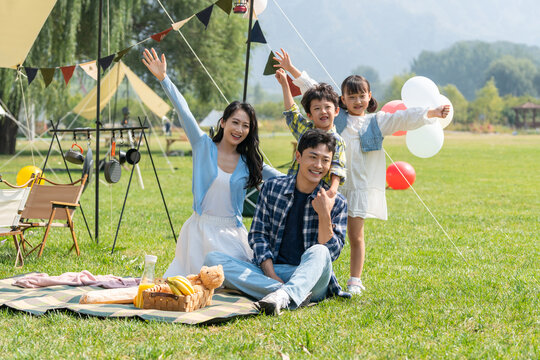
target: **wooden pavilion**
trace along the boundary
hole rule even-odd
[[[540,127],[540,123],[536,123],[536,116],[537,112],[540,112],[540,105],[535,104],[531,102],[527,102],[522,105],[517,107],[512,107],[515,112],[515,119],[514,124],[517,129],[522,127],[529,128],[535,128]],[[532,113],[532,121],[529,126],[527,123],[527,114],[529,114]],[[522,120],[520,122],[520,114]]]

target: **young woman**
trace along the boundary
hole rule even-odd
[[[188,106],[187,102],[166,74],[166,59],[164,54],[159,57],[154,49],[145,49],[142,61],[150,71],[159,81],[177,111],[182,126],[192,146],[193,170],[192,188],[194,213],[183,225],[178,239],[175,257],[163,277],[199,273],[206,254],[212,251],[223,252],[241,260],[250,261],[253,256],[247,241],[247,231],[242,222],[242,210],[247,187],[257,187],[265,179],[283,174],[264,164],[259,146],[257,119],[253,107],[249,104],[236,101],[228,105],[219,123],[219,129],[212,139],[200,129]]]

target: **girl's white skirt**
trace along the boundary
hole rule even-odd
[[[210,252],[215,251],[221,252],[244,261],[251,261],[253,257],[253,253],[247,241],[247,230],[243,225],[238,228],[235,217],[219,217],[207,215],[199,215],[195,211],[183,225],[177,243],[175,257],[163,277],[179,275],[198,274],[203,264],[205,256]]]

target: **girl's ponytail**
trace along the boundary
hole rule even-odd
[[[375,98],[372,96],[370,100],[367,108],[367,112],[372,113],[376,111],[378,107],[378,104]]]

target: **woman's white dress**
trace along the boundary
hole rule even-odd
[[[197,274],[202,266],[207,252],[218,251],[244,261],[252,261],[253,254],[247,240],[247,231],[244,225],[238,227],[231,202],[230,185],[231,174],[225,172],[218,167],[218,175],[207,192],[202,203],[202,214],[193,213],[189,219],[183,224],[177,243],[175,257],[163,277],[179,275]]]

